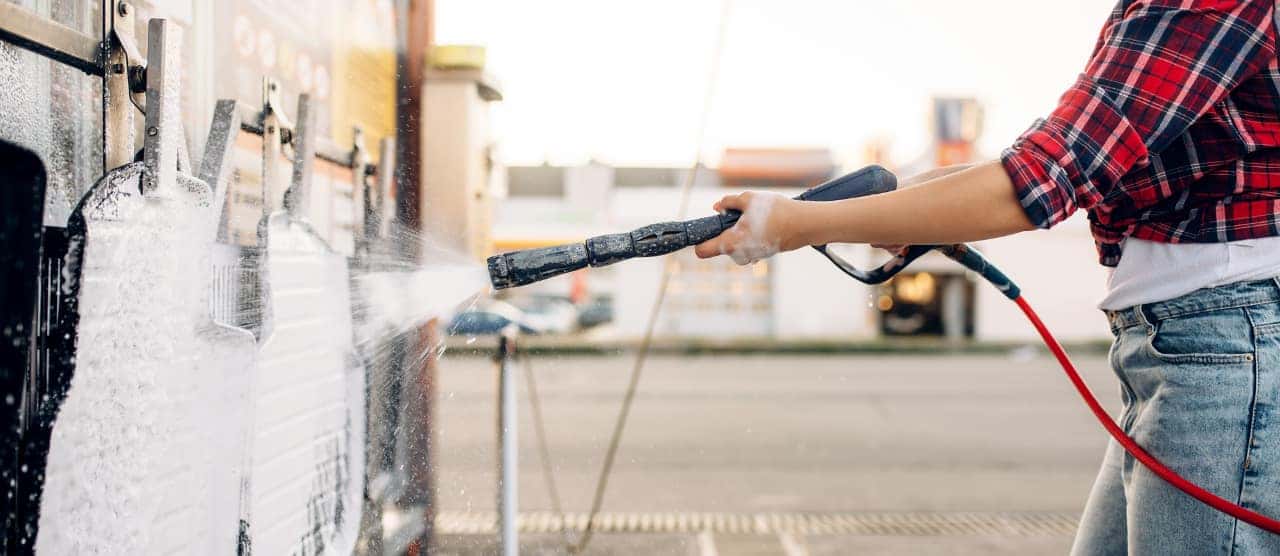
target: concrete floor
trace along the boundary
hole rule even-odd
[[[655,357],[649,362],[610,484],[604,510],[612,512],[837,513],[922,513],[981,512],[1012,515],[1041,512],[1074,515],[1081,509],[1105,443],[1104,433],[1088,414],[1054,362],[1047,357],[957,356],[762,355],[745,357]],[[619,356],[545,358],[532,360],[542,397],[554,468],[566,511],[585,512],[632,361]],[[626,533],[600,535],[593,553],[610,554],[1062,553],[1070,546],[1070,531],[1047,534],[1007,535],[930,533],[902,535],[791,535]],[[446,355],[440,375],[438,482],[441,512],[482,512],[494,509],[496,370],[487,359]],[[550,510],[524,389],[521,393],[521,510]],[[1078,359],[1086,378],[1109,407],[1118,406],[1115,381],[1101,356]],[[485,554],[493,547],[483,535],[444,535],[440,553]],[[558,553],[554,535],[525,535],[531,553]]]

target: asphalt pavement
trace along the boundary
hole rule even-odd
[[[1003,355],[842,355],[656,356],[649,361],[609,485],[600,529],[590,554],[1060,554],[1066,551],[1105,444],[1104,433],[1087,412],[1054,361],[1045,354],[1021,351]],[[496,468],[496,366],[485,358],[446,354],[440,369],[438,417],[439,554],[491,554]],[[529,361],[540,391],[553,469],[570,529],[582,526],[630,368],[630,355],[543,357]],[[521,376],[520,493],[525,554],[563,554],[560,515],[552,511],[536,442],[526,383]],[[1118,407],[1117,385],[1102,356],[1078,357],[1077,364],[1108,407]]]

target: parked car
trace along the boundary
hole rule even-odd
[[[578,317],[578,326],[583,329],[591,328],[613,322],[614,318],[614,311],[613,298],[610,296],[599,296],[586,303],[579,308]]]
[[[572,332],[576,329],[578,321],[578,310],[570,300],[562,296],[539,294],[533,294],[512,301],[524,314],[526,322],[529,326],[547,334],[563,334]]]
[[[460,313],[455,316],[448,328],[448,334],[469,336],[480,335],[492,335],[497,334],[513,323],[517,325],[522,334],[537,334],[542,333],[541,329],[529,323],[526,315],[519,309],[506,302],[492,300]]]

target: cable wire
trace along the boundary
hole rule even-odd
[[[559,521],[559,531],[566,547],[572,546],[572,542],[568,534],[566,519],[556,481],[554,475],[537,384],[529,357],[521,351],[519,357],[527,385],[527,394],[535,427],[535,434],[540,456],[543,477],[553,511]]]

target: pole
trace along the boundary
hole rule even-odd
[[[518,480],[518,467],[516,375],[514,366],[516,330],[512,326],[501,334],[496,355],[499,370],[498,385],[498,443],[499,447],[498,470],[498,524],[500,553],[504,556],[518,556],[519,550],[516,523]]]

